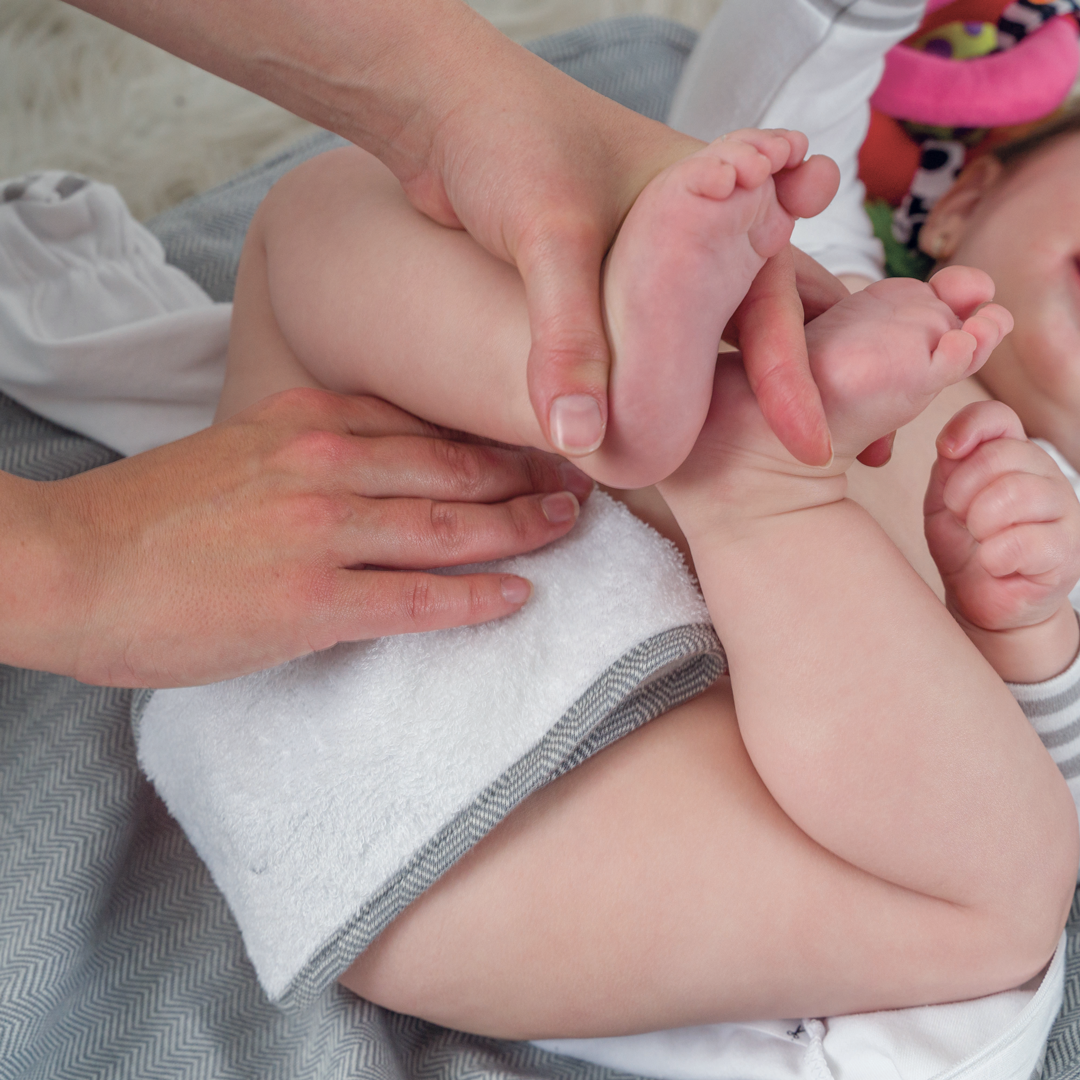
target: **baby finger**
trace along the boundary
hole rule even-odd
[[[1070,581],[1075,582],[1080,566],[1076,544],[1071,542],[1068,534],[1055,523],[1036,523],[1028,522],[1011,527],[986,540],[980,547],[977,555],[980,565],[992,576],[999,579],[1017,574],[1049,590],[1053,590]]]
[[[975,539],[981,543],[1011,526],[1026,523],[1058,523],[1067,509],[1063,497],[1075,498],[1070,491],[1062,492],[1062,484],[1050,478],[1025,472],[1010,472],[998,476],[973,496],[967,509],[965,524]],[[1062,526],[1063,535],[1068,535],[1068,530]]]
[[[982,401],[969,404],[954,415],[938,436],[937,448],[940,455],[949,459],[956,460],[971,454],[979,444],[1001,438],[1026,441],[1024,429],[1016,413],[1009,407],[998,401]]]

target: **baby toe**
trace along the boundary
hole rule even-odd
[[[952,329],[943,334],[931,357],[931,370],[936,380],[940,381],[940,389],[972,373],[978,366],[973,360],[980,343],[975,335],[964,329]]]
[[[987,304],[974,315],[965,320],[962,330],[972,335],[977,342],[974,354],[972,372],[981,367],[1004,337],[1012,329],[1013,319],[1007,310],[996,304]]]
[[[739,131],[723,137],[715,141],[699,153],[703,156],[712,156],[728,162],[735,168],[740,186],[750,190],[758,187],[767,180],[770,175],[782,167],[788,156],[788,143],[774,136],[757,138],[765,133]]]
[[[995,288],[993,281],[984,271],[971,267],[955,265],[946,267],[939,271],[930,279],[929,284],[938,297],[961,319],[966,319],[979,307],[993,299]]]
[[[836,195],[840,180],[840,169],[830,158],[820,155],[815,155],[796,167],[782,171],[775,175],[774,180],[778,201],[788,213],[797,218],[814,217],[825,209]]]

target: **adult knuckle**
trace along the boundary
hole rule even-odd
[[[466,596],[467,614],[471,617],[475,617],[489,609],[491,598],[490,588],[483,579],[475,578],[469,582]]]
[[[310,467],[325,468],[333,468],[342,465],[348,450],[348,440],[342,435],[319,427],[300,432],[294,437],[293,447],[299,461]]]
[[[429,537],[443,557],[455,558],[466,546],[470,531],[467,526],[460,508],[452,504],[432,500],[429,509]]]
[[[317,616],[310,633],[318,633],[318,629],[323,621],[320,617],[328,614],[333,610],[337,593],[337,578],[333,567],[326,563],[317,563],[307,567],[306,572],[299,576],[295,586],[297,600],[301,610],[307,616]]]
[[[491,467],[488,456],[483,448],[467,445],[454,440],[440,440],[435,444],[444,470],[450,477],[455,493],[466,500],[474,498],[481,492],[487,474]]]
[[[274,394],[265,399],[261,404],[267,415],[279,419],[284,418],[306,420],[313,416],[323,414],[332,395],[327,391],[309,387],[294,387]]]
[[[541,520],[535,500],[516,500],[506,505],[504,513],[500,514],[496,524],[519,551],[531,545]]]
[[[296,527],[319,534],[336,529],[350,521],[354,515],[354,510],[346,499],[322,492],[312,492],[297,497],[292,502],[292,518]]]
[[[402,615],[409,624],[416,626],[426,623],[439,607],[439,602],[433,588],[434,580],[431,576],[423,574],[411,574],[404,583],[399,595]]]
[[[517,455],[516,464],[527,491],[536,492],[561,489],[563,486],[557,472],[557,467],[551,459],[536,453],[525,452]]]

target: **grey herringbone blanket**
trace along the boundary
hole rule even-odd
[[[361,1077],[373,1080],[465,1080],[471,1078],[614,1080],[622,1074],[545,1053],[534,1047],[471,1037],[381,1010],[333,986],[300,1012],[286,1015],[273,1009],[259,990],[226,905],[190,846],[137,769],[129,723],[134,695],[36,672],[0,667],[0,1080],[146,1080],[289,1080]],[[676,24],[643,18],[617,20],[539,42],[536,51],[588,84],[654,117],[662,117],[694,35]],[[258,201],[276,178],[297,162],[337,142],[321,134],[264,166],[161,216],[153,225],[174,260],[218,299],[229,299],[244,231]],[[112,452],[41,420],[0,396],[0,469],[38,480],[58,479],[112,461]],[[1064,1011],[1050,1037],[1044,1080],[1080,1079],[1080,963],[1074,930],[1080,930],[1080,904],[1073,905]]]

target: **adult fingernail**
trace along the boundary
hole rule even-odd
[[[570,462],[562,462],[559,467],[559,474],[561,482],[565,490],[571,492],[579,502],[584,501],[594,490],[595,485],[593,480]]]
[[[603,423],[599,403],[591,395],[577,394],[556,398],[552,404],[550,414],[550,426],[553,443],[560,452],[570,455],[581,455],[595,451],[601,444],[604,434]]]
[[[579,505],[577,499],[569,492],[561,492],[546,496],[541,501],[541,508],[548,521],[553,524],[561,524],[575,519],[579,511]]]
[[[532,590],[531,584],[528,580],[518,577],[507,576],[502,579],[501,586],[501,592],[505,601],[511,604],[519,606],[525,603],[530,597]]]

